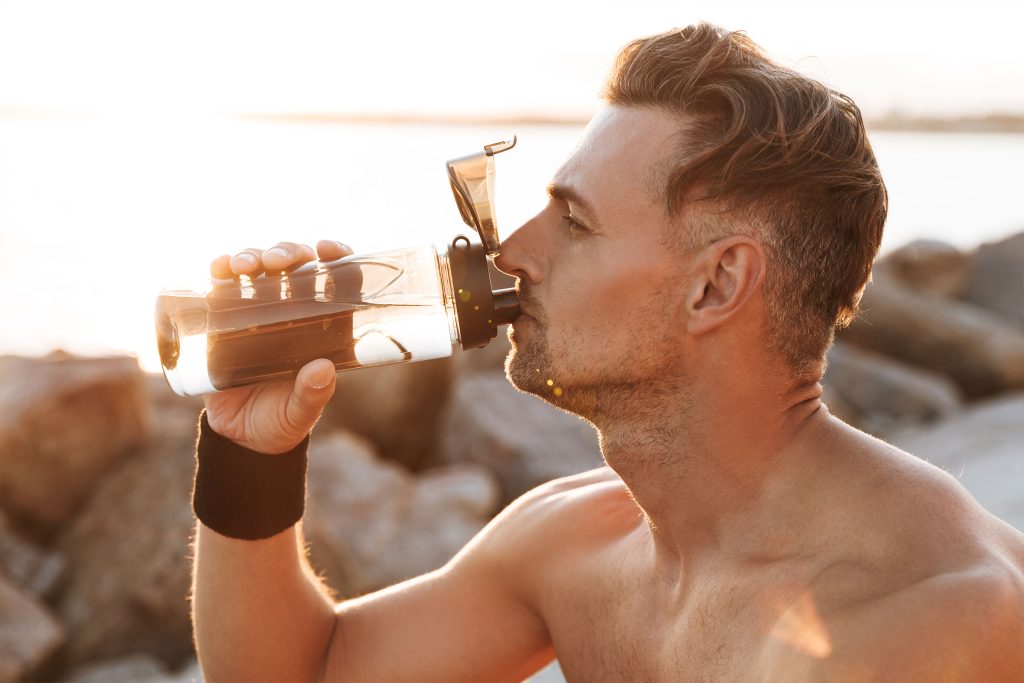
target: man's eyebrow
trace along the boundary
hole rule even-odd
[[[573,188],[565,184],[557,182],[552,182],[547,187],[548,196],[554,199],[575,204],[582,208],[589,218],[596,218],[596,213],[590,203],[585,199]]]

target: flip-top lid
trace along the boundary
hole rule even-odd
[[[483,151],[448,161],[447,166],[448,173],[455,200],[465,223],[477,231],[488,255],[498,254],[500,247],[500,239],[498,235],[494,205],[494,180],[495,172],[493,156],[513,148],[518,138],[514,137],[509,141],[501,141],[484,146]]]

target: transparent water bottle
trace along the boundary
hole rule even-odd
[[[462,218],[480,234],[481,242],[459,235],[447,244],[351,256],[329,262],[312,262],[285,273],[215,280],[207,292],[166,290],[159,295],[156,310],[157,342],[164,374],[172,390],[181,395],[199,395],[265,381],[293,377],[307,362],[328,357],[339,371],[375,365],[447,357],[457,343],[465,350],[484,346],[497,335],[497,326],[513,321],[519,314],[519,302],[513,289],[492,291],[486,263],[500,248],[493,211],[493,154],[512,148],[516,139],[484,147],[484,152],[448,162],[449,175]]]

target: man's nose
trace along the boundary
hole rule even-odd
[[[500,253],[494,258],[494,265],[503,272],[509,275],[523,279],[532,284],[538,284],[542,278],[542,269],[538,258],[536,241],[534,233],[538,229],[536,217],[521,226],[501,243]]]

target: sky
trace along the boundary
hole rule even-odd
[[[634,38],[705,19],[747,33],[777,60],[815,76],[852,96],[870,118],[892,112],[944,116],[1001,112],[1024,113],[1024,49],[1017,34],[1024,23],[1024,1],[943,1],[695,2],[642,1],[540,2],[227,2],[215,0],[192,2],[0,0],[0,115],[19,116],[49,112],[179,114],[259,112],[482,114],[589,115],[598,105],[598,90],[618,48]]]
[[[822,80],[853,97],[869,118],[897,110],[912,115],[953,116],[1000,111],[1024,115],[1024,56],[1017,33],[1024,24],[1024,1],[980,2],[788,2],[555,2],[301,2],[0,0],[0,250],[23,255],[0,269],[0,353],[42,353],[61,346],[84,354],[112,348],[140,354],[147,368],[155,368],[152,307],[156,292],[171,284],[205,287],[208,260],[219,253],[286,240],[342,239],[362,252],[407,246],[461,229],[441,162],[518,131],[519,147],[500,161],[499,210],[506,235],[545,202],[543,187],[571,149],[580,126],[438,125],[390,126],[284,125],[229,116],[242,113],[385,114],[513,118],[518,115],[586,118],[599,107],[599,90],[618,50],[634,38],[705,20],[747,33],[778,61]],[[966,248],[1020,229],[1020,135],[882,134],[874,140],[892,194],[888,238],[895,244],[919,236],[941,237]],[[45,258],[47,278],[38,280],[39,258]],[[24,282],[42,282],[26,293]]]

